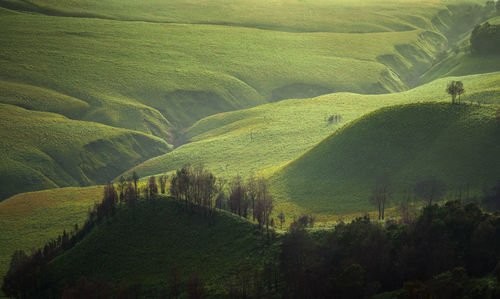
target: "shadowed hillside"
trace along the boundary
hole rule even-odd
[[[256,227],[248,222],[228,213],[220,212],[211,218],[205,218],[202,210],[187,208],[182,203],[169,198],[159,198],[151,207],[151,203],[141,202],[135,210],[130,210],[125,207],[119,208],[117,214],[109,221],[104,221],[94,229],[78,244],[51,262],[55,277],[65,277],[59,282],[61,288],[67,283],[72,283],[83,275],[92,280],[110,282],[119,285],[136,284],[143,285],[145,289],[155,290],[159,292],[150,296],[157,297],[168,292],[167,286],[171,267],[177,266],[184,281],[192,272],[198,272],[205,284],[209,294],[214,294],[227,292],[228,277],[241,265],[259,266],[269,254],[267,242]]]
[[[291,162],[273,176],[274,193],[283,200],[290,200],[291,204],[305,210],[321,214],[336,213],[370,210],[369,197],[377,179],[382,176],[388,176],[395,200],[400,200],[403,193],[417,181],[434,176],[444,181],[452,194],[460,185],[467,186],[471,192],[493,184],[500,176],[500,163],[498,156],[500,149],[500,124],[498,119],[496,106],[456,105],[445,103],[427,103],[388,107],[369,114],[341,129],[295,160]]]

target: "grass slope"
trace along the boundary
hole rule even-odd
[[[170,148],[165,141],[153,136],[133,131],[106,126],[101,124],[72,120],[58,114],[43,112],[31,111],[13,105],[0,104],[0,199],[4,199],[13,194],[23,192],[64,186],[87,185],[98,183],[103,183],[129,168],[146,159],[168,152]]]
[[[368,200],[377,177],[385,174],[389,176],[394,193],[394,201],[399,200],[405,190],[419,179],[435,176],[446,182],[450,191],[455,189],[459,183],[469,183],[472,191],[480,189],[500,178],[500,124],[496,118],[497,106],[459,105],[452,105],[448,103],[427,103],[387,107],[369,114],[338,131],[301,156],[284,167],[273,176],[272,182],[277,199],[288,201],[297,208],[322,215],[367,210],[371,209]]]
[[[10,14],[4,9],[1,15],[0,80],[29,85],[20,91],[21,95],[37,88],[47,89],[88,103],[90,108],[77,118],[145,132],[168,139],[171,126],[186,127],[205,116],[220,112],[255,106],[272,100],[309,97],[337,91],[364,93],[381,93],[406,89],[431,65],[434,55],[447,45],[446,35],[452,30],[459,12],[477,1],[389,1],[318,1],[305,3],[286,0],[249,2],[239,0],[229,5],[224,1],[151,1],[147,6],[133,1],[46,1],[2,0],[0,6],[49,14],[53,16],[28,13]],[[11,85],[9,93],[17,93],[19,85]]]
[[[250,2],[242,0],[237,0],[229,2],[222,0],[211,1],[207,0],[184,1],[180,0],[167,1],[156,0],[148,1],[147,5],[131,0],[120,1],[116,0],[99,1],[95,0],[88,0],[76,2],[67,0],[1,0],[2,5],[14,9],[40,12],[53,15],[83,17],[105,18],[119,20],[130,20],[173,23],[218,24],[296,32],[362,32],[407,31],[417,27],[433,28],[432,20],[436,15],[436,11],[447,10],[451,7],[466,3],[471,4],[485,4],[480,0],[459,1],[455,0],[429,0],[425,1],[411,0],[400,1],[392,0],[382,2],[378,0],[353,0],[349,1],[335,0],[322,0],[311,2],[305,2],[290,0],[271,1],[259,0]]]
[[[69,231],[73,229],[75,223],[82,224],[87,216],[88,209],[91,208],[96,201],[100,201],[102,197],[102,187],[96,186],[83,188],[62,188],[50,190],[26,193],[16,195],[4,201],[0,202],[0,277],[4,276],[8,269],[11,257],[15,250],[20,249],[30,252],[31,249],[41,247],[49,240],[55,238],[65,230]]]
[[[117,215],[108,222],[103,222],[73,248],[52,262],[56,275],[70,281],[83,275],[93,279],[112,282],[116,284],[139,283],[144,285],[146,289],[167,288],[169,268],[176,264],[185,278],[196,270],[206,283],[210,293],[218,293],[227,281],[227,278],[237,265],[245,263],[257,266],[266,256],[265,249],[269,247],[254,225],[240,219],[236,216],[222,212],[216,216],[212,225],[199,212],[187,212],[181,204],[171,199],[161,197],[153,208],[145,203],[140,204],[134,214],[125,208],[119,209]],[[156,294],[151,297],[160,296]]]
[[[440,100],[450,100],[444,90],[449,80],[462,80],[467,90],[464,100],[482,99],[488,102],[497,101],[498,97],[496,91],[500,85],[500,72],[490,74],[441,79],[405,92],[383,95],[363,95],[347,93],[337,93],[310,99],[288,100],[239,111],[218,114],[201,120],[187,130],[186,135],[190,142],[166,154],[146,161],[133,169],[141,176],[145,176],[174,170],[187,163],[196,164],[204,164],[219,176],[230,177],[237,175],[247,176],[251,171],[271,174],[275,169],[300,155],[347,123],[360,117],[365,114],[385,106],[423,101]],[[328,123],[327,118],[334,114],[342,115],[343,120],[338,123]]]

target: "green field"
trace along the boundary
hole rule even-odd
[[[33,249],[43,246],[47,241],[55,238],[65,230],[69,231],[73,229],[75,224],[81,225],[87,217],[88,210],[93,207],[94,203],[102,199],[102,186],[94,186],[85,188],[61,188],[43,191],[26,193],[16,195],[0,203],[0,255],[0,277],[4,276],[8,269],[11,257],[14,251],[20,249],[24,250],[28,253]]]
[[[84,1],[77,4],[72,1],[31,1],[3,0],[0,5],[14,9],[38,12],[43,14],[19,13],[4,9],[0,19],[2,47],[0,53],[1,80],[29,85],[27,89],[39,87],[86,102],[91,106],[77,118],[140,131],[170,139],[170,126],[185,127],[210,114],[258,105],[272,100],[307,97],[334,92],[380,93],[408,89],[431,64],[435,55],[447,46],[447,35],[452,33],[461,12],[477,1],[393,1],[381,3],[377,1],[319,1],[312,3],[285,1],[249,3],[241,0],[227,6],[224,1],[170,1],[153,1],[144,6],[134,1]],[[72,18],[83,12],[94,18]],[[281,14],[274,14],[275,10],[281,8]]]
[[[72,120],[58,114],[28,110],[15,106],[0,103],[0,201],[14,194],[28,191],[67,186],[84,186],[99,183],[103,183],[147,158],[168,152],[171,148],[164,140],[144,133],[111,127],[102,124]],[[69,110],[70,106],[63,105]],[[75,102],[77,107],[80,102]]]
[[[64,277],[59,286],[64,286],[65,282],[74,280],[84,275],[91,279],[111,282],[118,286],[126,284],[139,283],[148,290],[166,290],[170,268],[176,264],[185,280],[193,271],[198,271],[212,296],[224,290],[232,272],[236,270],[238,265],[245,264],[258,267],[269,254],[269,245],[256,226],[229,213],[221,212],[216,215],[212,224],[198,212],[186,211],[184,205],[169,198],[159,198],[154,208],[143,202],[139,206],[134,213],[122,206],[109,223],[105,222],[99,225],[82,241],[70,250],[65,252],[51,263],[58,277]],[[150,297],[159,297],[157,293]]]
[[[288,100],[239,111],[219,114],[201,120],[187,130],[186,134],[191,142],[184,145],[167,154],[149,160],[132,169],[141,176],[145,176],[174,170],[188,163],[205,165],[216,174],[227,178],[237,175],[248,176],[250,172],[263,172],[268,176],[278,167],[294,159],[349,122],[379,108],[392,105],[425,101],[450,100],[444,90],[449,80],[463,80],[467,93],[463,98],[464,102],[480,98],[487,103],[498,103],[498,95],[500,83],[500,72],[488,74],[441,79],[405,92],[382,95],[363,95],[348,93],[337,93],[310,99]],[[335,114],[342,115],[342,121],[329,123],[327,118]]]
[[[405,191],[417,181],[433,176],[445,181],[451,197],[461,184],[468,184],[471,195],[480,190],[485,186],[491,186],[500,176],[500,163],[498,156],[500,149],[500,125],[496,116],[498,105],[485,105],[481,106],[469,104],[455,105],[448,103],[428,103],[387,107],[369,114],[352,123],[330,136],[300,157],[285,166],[272,177],[273,192],[279,201],[285,202],[297,208],[316,213],[323,216],[334,213],[346,213],[373,209],[369,203],[370,192],[374,188],[377,177],[388,176],[393,192],[393,205],[398,203]]]
[[[34,1],[2,0],[0,14],[0,102],[34,111],[53,112],[79,121],[80,126],[93,130],[94,122],[153,135],[177,146],[193,136],[189,127],[204,117],[222,112],[257,106],[282,99],[305,98],[340,92],[375,94],[406,90],[417,83],[420,75],[431,66],[436,55],[448,46],[448,39],[470,28],[472,24],[457,27],[463,14],[478,1],[374,1],[318,1],[307,3],[286,0],[273,2],[261,1],[250,3],[239,0],[229,5],[223,1],[152,1],[146,5],[131,1]],[[93,157],[79,165],[78,158],[63,156],[69,145],[50,145],[18,155],[13,144],[25,145],[28,141],[19,139],[25,132],[3,122],[6,142],[3,169],[15,183],[3,190],[1,197],[20,192],[60,186],[73,186],[100,183],[150,157],[161,153],[148,143],[133,158],[109,171],[102,171],[102,163],[118,164]],[[291,139],[283,143],[298,143],[298,148],[287,149],[283,157],[271,165],[259,162],[251,170],[278,165],[291,159],[333,131],[334,125],[323,129],[316,126],[313,134],[304,141]],[[341,109],[346,122],[380,106]],[[133,146],[122,140],[105,145],[108,151],[122,152]],[[32,126],[28,135],[45,134],[37,131],[42,127]],[[26,184],[19,184],[20,176],[28,177]],[[300,113],[296,108],[290,108],[290,114]],[[53,124],[66,129],[66,123]],[[244,167],[236,172],[246,173],[248,169]],[[236,148],[232,155],[240,154]],[[314,115],[323,118],[327,115]]]
[[[131,0],[122,1],[114,0],[101,1],[93,0],[86,0],[77,2],[66,0],[61,1],[51,0],[1,0],[2,6],[20,10],[45,13],[51,15],[100,18],[127,21],[148,21],[153,22],[228,25],[243,27],[251,27],[279,31],[302,32],[368,32],[407,31],[417,27],[429,29],[440,23],[434,19],[438,12],[442,13],[441,17],[448,17],[447,13],[441,12],[449,10],[453,12],[459,5],[484,4],[482,0],[429,0],[425,1],[411,0],[398,1],[358,0],[343,1],[339,0],[321,0],[310,2],[305,2],[290,0],[270,1],[258,0],[250,2],[242,0],[228,2],[221,0],[210,1],[206,0],[183,1],[179,0],[167,1],[156,0],[148,1],[147,5]]]

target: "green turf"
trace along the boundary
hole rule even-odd
[[[133,1],[109,1],[34,1],[41,13],[49,9],[101,14],[115,19],[63,17],[34,14],[9,14],[4,9],[1,18],[0,80],[27,84],[26,89],[42,88],[87,102],[91,107],[79,119],[95,121],[114,126],[143,131],[169,140],[170,126],[185,127],[210,114],[258,105],[276,99],[309,97],[332,92],[347,91],[362,93],[377,93],[402,90],[412,86],[420,74],[431,65],[433,58],[448,43],[445,35],[451,32],[459,11],[476,2],[448,1],[354,1],[350,2],[338,1],[297,2],[285,0],[273,2],[263,1],[252,3],[241,1],[228,5],[223,1],[208,2],[199,0],[188,4],[183,1],[152,1],[146,6]],[[19,9],[14,3],[26,5],[29,1],[3,0],[0,5]],[[271,30],[273,26],[285,26],[290,32]],[[133,16],[145,22],[129,21]],[[177,23],[163,25],[160,21]]]
[[[55,238],[65,230],[69,231],[73,229],[75,224],[81,225],[87,217],[88,210],[93,207],[94,202],[102,200],[102,187],[98,186],[92,187],[80,188],[61,188],[50,190],[26,193],[16,195],[0,203],[0,277],[4,276],[8,269],[11,257],[14,251],[20,249],[24,250],[28,253],[34,248],[42,246],[49,240]]]
[[[461,52],[457,54],[452,54],[447,58],[434,66],[423,75],[420,80],[423,82],[428,82],[442,77],[451,76],[460,76],[492,72],[497,72],[500,68],[500,55],[477,55]]]
[[[444,18],[448,15],[443,12],[438,18],[435,12],[444,11],[453,12],[454,6],[466,4],[484,4],[483,0],[429,0],[425,1],[411,0],[400,1],[392,0],[387,1],[373,0],[352,0],[348,1],[334,0],[301,1],[287,0],[273,1],[257,0],[250,2],[242,0],[237,0],[229,2],[221,0],[171,1],[151,0],[146,4],[132,0],[121,1],[117,0],[100,1],[96,0],[73,1],[67,0],[4,0],[0,2],[6,7],[55,15],[78,16],[84,16],[122,20],[132,20],[179,23],[226,24],[228,25],[297,32],[361,32],[406,31],[417,27],[432,28],[440,21],[439,17]]]
[[[500,124],[495,115],[499,106],[493,105],[473,105],[469,104],[455,105],[448,103],[423,103],[388,107],[376,111],[365,116],[336,132],[300,157],[286,165],[272,177],[273,192],[279,201],[284,201],[301,209],[322,215],[370,210],[369,196],[377,178],[386,175],[390,178],[394,201],[398,202],[406,189],[419,180],[434,176],[444,181],[451,194],[462,183],[468,183],[471,194],[484,186],[488,186],[500,177],[500,161],[497,156],[500,151]]]
[[[164,140],[139,132],[115,128],[95,123],[72,120],[58,114],[43,112],[31,111],[15,106],[0,103],[0,199],[2,200],[13,194],[56,187],[71,186],[83,186],[98,183],[103,183],[129,168],[144,160],[169,151],[170,147]]]
[[[239,264],[247,264],[257,267],[268,254],[266,240],[260,233],[256,226],[229,213],[221,212],[213,219],[214,223],[210,225],[209,221],[197,212],[186,211],[183,205],[171,199],[160,198],[154,208],[145,203],[140,204],[135,213],[124,208],[118,210],[117,214],[109,223],[105,221],[90,232],[88,236],[73,248],[54,260],[51,264],[56,270],[57,277],[65,277],[60,285],[84,275],[91,279],[111,282],[117,285],[136,283],[144,285],[146,289],[158,289],[167,287],[170,267],[177,265],[184,279],[194,271],[198,271],[212,295],[222,291],[229,277]]]
[[[347,93],[337,93],[310,99],[288,100],[239,111],[224,113],[202,119],[187,130],[186,134],[191,142],[182,146],[167,154],[148,160],[133,169],[143,176],[171,171],[176,169],[187,163],[196,164],[204,164],[216,174],[229,178],[238,174],[247,176],[251,171],[272,173],[275,168],[297,157],[345,124],[365,114],[385,106],[422,101],[439,100],[449,100],[444,90],[449,80],[463,80],[467,92],[463,100],[472,100],[479,97],[487,102],[496,102],[498,98],[497,90],[500,85],[500,73],[489,74],[442,79],[405,92],[385,95],[363,95]],[[328,123],[327,118],[335,113],[344,117],[340,123]]]

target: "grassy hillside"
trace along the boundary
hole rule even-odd
[[[447,57],[435,64],[420,77],[420,83],[425,83],[440,78],[448,76],[460,76],[492,72],[497,72],[500,68],[500,55],[472,54],[469,49],[470,45],[470,37],[473,28],[469,28],[460,35],[455,45],[457,51],[450,51],[447,56]],[[491,24],[500,24],[500,16],[485,19],[482,23],[487,22]]]
[[[449,9],[461,4],[485,4],[480,0],[459,1],[455,0],[431,0],[423,1],[411,0],[399,1],[359,0],[347,1],[335,0],[331,1],[323,0],[311,2],[303,2],[290,0],[272,1],[259,0],[250,2],[242,0],[229,2],[221,0],[210,1],[206,0],[189,1],[175,0],[166,2],[159,0],[148,1],[147,5],[131,0],[120,1],[116,0],[99,1],[95,0],[88,0],[76,2],[67,0],[60,1],[52,0],[1,0],[3,6],[21,10],[40,12],[52,15],[103,18],[119,20],[130,20],[172,23],[184,23],[229,25],[296,32],[362,32],[405,31],[420,27],[432,28],[440,20],[433,20],[437,11]]]
[[[186,135],[191,142],[184,145],[167,154],[148,160],[133,169],[143,176],[165,172],[179,168],[186,163],[197,164],[202,163],[218,175],[229,177],[239,174],[246,177],[251,171],[264,171],[269,175],[278,167],[299,156],[326,137],[349,122],[365,114],[385,106],[423,101],[440,100],[450,100],[444,90],[449,80],[463,80],[467,92],[464,98],[470,100],[479,98],[488,102],[498,101],[497,90],[500,85],[500,72],[490,74],[461,77],[445,78],[405,92],[383,95],[363,95],[347,93],[337,93],[310,99],[288,100],[239,111],[219,114],[202,119],[187,130]],[[335,114],[343,116],[341,122],[328,122],[328,117]]]
[[[13,194],[49,188],[68,186],[82,186],[98,183],[103,183],[129,168],[146,159],[168,152],[170,148],[166,142],[156,137],[133,131],[115,128],[95,123],[72,120],[58,114],[43,112],[31,111],[13,105],[0,104],[0,199],[4,199]],[[80,102],[75,102],[78,107]],[[69,111],[70,106],[66,106]]]
[[[448,76],[460,76],[492,72],[497,72],[500,68],[500,55],[477,55],[461,52],[456,54],[452,54],[438,64],[433,67],[421,77],[421,82],[428,82],[440,78]]]
[[[38,88],[86,102],[89,106],[77,118],[140,131],[169,139],[171,126],[186,127],[205,116],[221,112],[254,106],[273,100],[310,97],[333,92],[381,93],[408,89],[431,64],[435,55],[447,45],[447,36],[455,29],[453,25],[467,8],[478,1],[358,1],[330,1],[298,2],[289,0],[248,2],[239,0],[229,5],[224,1],[152,1],[145,5],[132,1],[33,1],[1,0],[0,5],[14,10],[2,9],[0,42],[3,46],[0,50],[0,80],[25,84],[25,88],[15,85],[6,86],[13,97],[21,98]],[[42,14],[17,13],[13,10],[37,12]]]
[[[500,125],[496,118],[497,106],[460,105],[452,105],[448,103],[427,103],[395,106],[381,109],[367,115],[338,131],[301,156],[288,164],[275,174],[272,179],[274,191],[279,200],[290,201],[292,207],[320,214],[339,213],[367,210],[371,209],[368,198],[378,176],[388,175],[394,194],[394,200],[400,200],[403,192],[417,181],[433,175],[443,180],[450,191],[455,190],[460,183],[469,183],[471,191],[478,190],[500,178]]]
[[[184,206],[171,199],[163,198],[157,201],[157,206],[153,208],[145,203],[140,204],[134,214],[125,208],[119,209],[117,214],[109,223],[103,222],[73,248],[54,260],[52,265],[56,272],[56,277],[64,277],[65,281],[60,282],[62,287],[66,281],[70,281],[84,275],[92,279],[111,282],[117,285],[136,283],[142,284],[147,289],[166,289],[170,267],[177,265],[184,279],[193,272],[198,271],[211,293],[219,293],[238,264],[248,264],[256,267],[267,255],[265,250],[268,246],[256,227],[248,222],[241,220],[236,216],[221,212],[214,219],[212,226],[209,221],[197,212],[186,211]],[[158,293],[152,293],[151,297],[159,297]]]
[[[96,185],[95,187],[77,188],[62,188],[50,190],[26,193],[16,195],[0,203],[0,277],[4,276],[8,269],[11,257],[15,250],[20,249],[30,252],[31,248],[37,248],[44,245],[49,240],[55,238],[65,230],[69,231],[73,229],[75,223],[82,224],[87,217],[87,213],[94,203],[102,199],[102,187]]]

